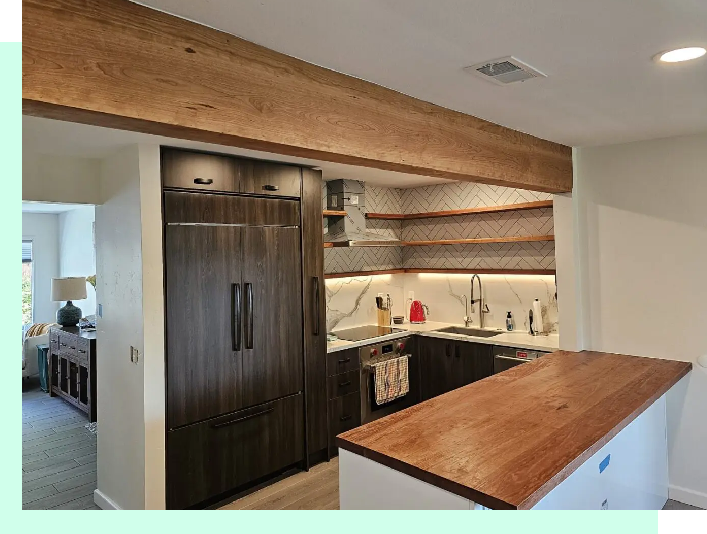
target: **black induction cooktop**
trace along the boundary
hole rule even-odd
[[[368,325],[331,332],[340,339],[350,341],[359,341],[373,338],[399,332],[403,332],[406,330],[387,326],[378,326]]]

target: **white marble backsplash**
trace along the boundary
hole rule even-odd
[[[378,293],[389,293],[393,301],[393,315],[406,315],[408,291],[414,291],[416,300],[420,300],[430,308],[428,320],[462,324],[465,311],[463,295],[470,296],[470,275],[422,274],[401,274],[335,279],[326,280],[327,332],[367,324],[375,324],[377,320],[375,298]],[[485,326],[505,329],[506,313],[511,310],[516,330],[528,332],[528,313],[535,298],[539,299],[542,305],[545,330],[554,333],[559,333],[558,312],[554,276],[542,275],[481,275],[485,301],[491,311],[485,317]],[[472,316],[474,325],[478,327],[478,303]],[[478,299],[478,285],[474,296]]]
[[[506,329],[506,312],[511,311],[516,330],[528,332],[528,313],[535,298],[539,299],[543,310],[544,330],[553,333],[559,333],[558,313],[554,275],[480,275],[482,282],[484,300],[491,312],[484,315],[485,326]],[[404,287],[406,299],[409,291],[415,291],[415,300],[420,300],[429,307],[429,320],[454,323],[462,323],[465,312],[463,295],[469,297],[471,275],[451,274],[408,274],[400,275],[405,277]],[[477,303],[470,315],[473,320],[473,326],[479,326],[478,312],[479,308]],[[478,286],[475,282],[475,298],[478,298]]]
[[[379,275],[375,276],[331,279],[326,280],[326,297],[327,331],[337,330],[367,324],[377,324],[377,315],[375,299],[378,293],[390,294],[393,303],[392,310],[392,315],[404,315],[403,288],[404,280],[401,275]]]

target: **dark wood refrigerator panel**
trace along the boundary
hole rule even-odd
[[[170,429],[236,410],[244,406],[244,399],[238,386],[241,381],[241,354],[238,344],[237,320],[242,309],[237,302],[240,290],[242,301],[241,263],[242,229],[238,227],[216,226],[168,225],[165,229],[166,311],[167,347],[167,418]]]
[[[170,191],[166,191],[164,195],[165,223],[224,224],[235,224],[296,226],[300,224],[300,216],[299,201],[287,199],[248,197],[233,195]]]
[[[243,232],[243,321],[242,396],[245,407],[303,391],[301,255],[299,227],[244,227]]]
[[[326,295],[323,264],[321,199],[322,173],[311,169],[302,169],[301,228],[302,238],[303,292],[305,382],[307,417],[307,449],[310,456],[322,451],[326,454],[328,436],[327,425],[327,399],[326,390],[323,386],[326,382]]]
[[[167,459],[168,477],[167,490],[168,508],[186,508],[237,489],[242,486],[300,462],[304,457],[303,416],[303,397],[299,394],[221,417],[167,432]]]

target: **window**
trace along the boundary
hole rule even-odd
[[[23,326],[33,324],[33,309],[32,305],[33,297],[32,291],[33,285],[32,274],[33,276],[32,247],[32,241],[23,241],[22,242],[22,318]]]

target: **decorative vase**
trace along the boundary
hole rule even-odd
[[[82,316],[82,312],[80,308],[73,305],[72,301],[68,300],[66,305],[58,310],[56,314],[57,323],[62,326],[67,327],[73,327],[77,326]]]

